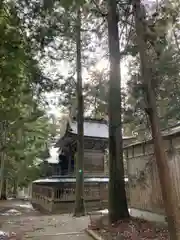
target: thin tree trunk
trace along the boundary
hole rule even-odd
[[[116,11],[116,0],[108,0],[108,34],[109,44],[110,66],[110,72],[109,95],[109,218],[110,222],[115,222],[120,219],[129,217],[126,195],[125,186],[124,176],[123,153],[122,128],[122,121],[121,116],[122,110],[121,88],[120,65],[120,51],[119,42],[118,23]]]
[[[173,33],[174,37],[177,49],[178,49],[178,53],[180,53],[180,47],[178,41],[178,37],[174,28]]]
[[[0,199],[4,199],[4,193],[3,193],[5,181],[5,161],[6,155],[4,151],[4,149],[2,149],[0,154],[1,158],[0,161],[1,159],[1,166],[0,170],[1,170],[0,174],[1,172],[0,177]],[[7,125],[6,127],[6,122],[4,121],[5,122],[1,122],[1,132],[2,136],[1,143],[2,146],[5,146],[6,140],[6,134],[7,128],[6,130]]]
[[[169,169],[168,164],[168,159],[167,155],[165,151],[163,140],[161,134],[159,121],[157,111],[155,96],[152,85],[152,74],[150,68],[150,62],[146,53],[147,49],[146,43],[143,37],[144,35],[144,28],[142,23],[145,19],[144,13],[142,10],[142,6],[139,0],[133,0],[133,7],[135,19],[135,23],[137,38],[137,42],[139,49],[141,64],[142,78],[144,81],[144,85],[146,90],[145,94],[147,99],[149,119],[151,124],[152,133],[154,144],[154,148],[159,176],[161,187],[163,199],[168,221],[168,225],[171,239],[176,240],[180,239],[180,211],[176,196],[173,195],[173,191]]]
[[[4,152],[1,152],[1,170],[0,174],[1,172],[0,179],[1,177],[0,182],[0,200],[2,195],[3,190],[4,180],[4,172],[5,158]]]
[[[77,65],[77,92],[78,106],[77,121],[78,125],[77,150],[76,171],[76,194],[75,207],[75,211],[74,215],[77,216],[81,216],[85,214],[84,197],[84,126],[83,128],[84,119],[83,115],[84,115],[83,97],[82,90],[82,76],[81,55],[81,12],[79,8],[77,15],[77,27],[76,32],[77,36],[76,43]]]
[[[3,181],[3,183],[1,193],[0,201],[1,200],[7,200],[7,182],[5,178]]]
[[[13,197],[16,198],[17,196],[17,179],[13,179]]]

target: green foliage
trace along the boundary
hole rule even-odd
[[[36,163],[36,158],[45,158],[49,142],[56,132],[54,125],[46,115],[43,105],[43,93],[51,91],[58,86],[58,82],[53,82],[44,76],[37,60],[35,60],[32,47],[22,27],[22,21],[18,16],[16,8],[12,3],[1,3],[0,14],[0,31],[1,35],[0,44],[0,130],[1,128],[0,139],[1,169],[2,173],[1,176],[1,181],[3,177],[9,178],[9,181],[13,183],[16,180],[20,185],[39,177],[40,171]]]
[[[161,128],[166,128],[170,125],[175,124],[179,121],[180,117],[179,112],[180,111],[179,104],[180,93],[179,88],[179,83],[180,61],[179,54],[174,44],[165,44],[164,51],[160,59],[156,60],[155,56],[150,51],[153,67],[152,69],[153,73],[153,83],[154,91],[156,92],[157,104],[160,120]],[[145,100],[144,89],[142,84],[142,80],[140,74],[139,59],[137,58],[131,62],[131,66],[129,66],[129,71],[131,78],[128,82],[128,89],[127,110],[125,116],[125,120],[127,124],[127,127],[136,132],[138,132],[142,139],[143,138],[148,137],[151,129],[146,127],[150,124],[148,124],[146,113],[146,109],[148,106]]]
[[[72,6],[77,9],[78,7],[83,5],[85,2],[85,0],[69,0],[65,1],[67,0],[62,0],[61,3],[62,6],[67,9],[71,8]]]
[[[91,117],[99,119],[106,118],[107,116],[108,95],[108,75],[106,70],[102,71],[99,71],[95,70],[91,72],[90,77],[91,81],[85,85],[86,92],[85,97],[85,102],[87,106],[92,106],[91,107],[91,111],[90,113]],[[90,110],[90,108],[89,107],[86,109]]]
[[[8,172],[10,179],[17,179],[19,185],[28,179],[31,181],[40,176],[40,168],[36,162],[38,158],[44,159],[48,157],[47,153],[48,143],[52,134],[51,129],[51,125],[46,117],[42,117],[34,121],[29,123],[27,122],[22,125],[20,129],[18,129],[16,133],[13,134],[14,138],[11,138],[7,145],[6,151],[8,154],[9,161],[8,162],[8,167],[9,171]],[[35,171],[33,174],[33,170]]]

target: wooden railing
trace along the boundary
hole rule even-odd
[[[32,205],[40,209],[43,209],[49,212],[57,211],[61,211],[61,207],[65,208],[70,209],[74,206],[75,196],[75,182],[67,183],[63,182],[65,183],[59,182],[61,183],[50,185],[52,186],[46,186],[48,185],[44,184],[33,183],[32,188]],[[84,190],[84,197],[86,205],[87,206],[96,206],[100,208],[102,207],[103,209],[102,203],[107,202],[108,190],[108,183],[106,182],[92,182],[90,183],[85,183]]]
[[[75,190],[74,186],[70,186],[68,187],[54,188],[54,200],[57,201],[74,201],[75,199]],[[88,200],[96,200],[100,199],[100,187],[99,185],[97,186],[86,186],[84,190],[84,194],[86,202]]]
[[[35,207],[37,206],[49,212],[51,212],[53,207],[54,193],[53,187],[42,186],[34,185],[32,187],[32,198],[31,200]]]

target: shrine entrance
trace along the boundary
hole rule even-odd
[[[68,159],[65,155],[61,154],[59,156],[59,162],[61,170],[61,175],[67,175],[68,173]]]
[[[74,167],[74,160],[72,156],[64,155],[65,154],[60,154],[59,157],[59,163],[61,170],[61,174],[59,174],[63,176],[66,175],[73,174],[75,170]]]

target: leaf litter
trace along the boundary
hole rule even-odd
[[[131,218],[119,221],[115,224],[109,225],[108,222],[108,216],[101,216],[100,218],[95,220],[94,223],[92,220],[88,228],[92,230],[103,239],[106,240],[137,240],[170,240],[169,235],[167,227],[165,224],[159,224],[141,219],[139,218],[135,218],[131,217]]]

